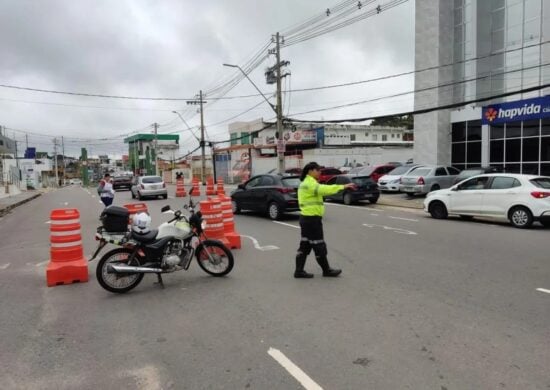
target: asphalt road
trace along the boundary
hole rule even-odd
[[[42,196],[1,218],[0,300],[0,344],[2,389],[243,389],[550,389],[550,292],[549,230],[539,227],[521,231],[503,223],[431,219],[420,211],[371,205],[351,206],[328,204],[324,223],[331,264],[344,270],[341,278],[323,278],[312,254],[305,268],[315,274],[315,279],[293,279],[294,257],[299,240],[298,217],[292,215],[277,223],[253,214],[236,215],[237,228],[243,236],[243,248],[234,251],[236,266],[226,278],[210,278],[194,262],[188,271],[165,275],[165,290],[152,283],[157,279],[149,274],[133,292],[118,296],[102,290],[95,279],[95,261],[90,264],[90,282],[46,288],[45,270],[49,257],[49,215],[52,208],[75,207],[80,211],[85,254],[91,254],[95,248],[94,233],[102,207],[93,191],[71,186]],[[155,226],[168,218],[159,213],[163,205],[181,206],[181,199],[147,200]],[[117,192],[115,204],[129,203],[130,192]]]

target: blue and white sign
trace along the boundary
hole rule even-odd
[[[483,107],[482,112],[482,124],[489,124],[487,125],[516,121],[521,121],[544,118],[550,117],[550,96],[545,96],[543,97],[535,98],[506,103],[492,105]]]

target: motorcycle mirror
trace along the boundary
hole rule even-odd
[[[167,206],[162,207],[161,212],[163,212],[163,213],[169,210],[171,210],[171,207],[169,205],[165,205]]]
[[[184,205],[184,209],[188,209],[188,205]]]

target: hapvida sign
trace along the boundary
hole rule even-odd
[[[494,124],[515,121],[523,121],[550,117],[550,96],[546,96],[544,97],[536,98],[513,102],[483,107],[482,112],[482,124]]]

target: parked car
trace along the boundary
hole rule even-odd
[[[450,188],[429,193],[424,202],[424,211],[430,213],[433,218],[440,219],[447,218],[448,214],[456,214],[465,219],[471,219],[475,217],[495,217],[509,220],[512,225],[518,228],[529,228],[534,221],[539,221],[544,227],[550,227],[550,177],[531,175],[496,173],[475,176],[456,184]]]
[[[325,197],[326,200],[331,200],[342,201],[344,204],[349,205],[360,200],[368,200],[373,204],[378,201],[380,194],[377,184],[368,176],[346,175],[339,175],[330,179],[326,184],[345,184],[352,183],[356,184],[356,189],[347,189],[336,194]]]
[[[325,183],[334,176],[342,174],[342,172],[338,169],[330,167],[322,167],[320,172],[319,183]]]
[[[115,190],[124,188],[130,190],[131,190],[132,184],[132,176],[126,175],[118,175],[113,177],[113,189]]]
[[[69,185],[82,185],[82,183],[81,179],[75,178],[69,180]]]
[[[376,165],[365,167],[358,171],[350,171],[349,174],[354,174],[360,176],[370,176],[373,181],[377,183],[380,177],[395,169],[396,166],[387,164],[383,164],[381,165]]]
[[[378,182],[378,186],[381,191],[399,192],[399,188],[402,176],[407,175],[410,171],[419,166],[417,163],[412,165],[404,165],[398,166],[385,175],[379,178]]]
[[[424,194],[441,189],[449,188],[452,184],[455,177],[459,174],[459,170],[453,167],[447,166],[419,166],[410,171],[408,174],[401,177],[400,191],[406,193],[410,198],[416,194]]]
[[[461,171],[458,176],[454,179],[454,184],[458,183],[470,177],[486,173],[498,173],[502,172],[500,168],[494,167],[477,167],[475,168],[469,168]]]
[[[290,212],[299,210],[297,194],[297,190],[300,184],[300,180],[298,176],[282,176],[274,174],[264,174],[255,176],[246,182],[238,185],[237,189],[231,193],[232,205],[233,213],[238,214],[243,210],[247,210],[265,213],[273,220],[280,219],[285,212]]]
[[[142,199],[148,197],[158,197],[160,196],[167,200],[167,196],[168,198],[166,185],[163,180],[160,176],[139,176],[134,178],[133,183],[131,189],[131,194],[132,198]]]

